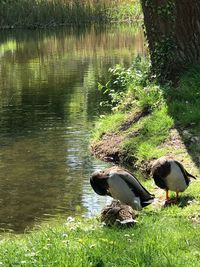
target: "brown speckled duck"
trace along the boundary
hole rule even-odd
[[[152,175],[156,185],[166,191],[166,203],[170,203],[172,202],[177,203],[178,197],[179,192],[181,192],[185,191],[187,187],[188,187],[190,182],[190,178],[189,177],[196,179],[194,176],[187,172],[181,163],[171,157],[167,156],[165,156],[156,160],[153,164],[151,170]],[[168,191],[172,191],[176,192],[176,196],[174,201],[169,200]]]
[[[135,219],[137,216],[137,211],[135,211],[128,205],[121,204],[120,201],[113,200],[112,203],[104,207],[101,212],[101,216],[100,218],[103,223],[108,226],[112,226],[113,225],[122,227],[130,227],[135,225],[136,224],[136,220]]]
[[[102,195],[107,195],[112,197],[117,200],[121,201],[121,202],[130,206],[135,210],[140,210],[144,207],[152,203],[154,198],[154,196],[145,189],[135,176],[134,176],[127,171],[118,167],[112,167],[101,171],[97,171],[93,173],[90,179],[91,186],[97,194]]]

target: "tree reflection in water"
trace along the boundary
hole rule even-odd
[[[144,53],[143,42],[143,37],[140,31],[133,28],[103,28],[92,27],[80,29],[67,28],[56,31],[32,31],[2,32],[0,40],[0,127],[0,228],[5,229],[11,229],[17,232],[22,232],[27,227],[32,227],[37,220],[42,221],[58,215],[66,216],[79,214],[90,216],[99,210],[108,200],[95,195],[89,184],[89,176],[95,169],[104,168],[106,164],[91,158],[88,147],[90,133],[94,125],[94,121],[103,111],[99,105],[104,96],[97,89],[97,82],[106,79],[108,68],[118,63],[127,65],[131,64],[133,57]]]

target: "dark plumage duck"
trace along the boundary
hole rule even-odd
[[[177,202],[179,192],[181,192],[185,191],[187,187],[188,187],[190,182],[190,178],[189,177],[196,179],[194,176],[187,172],[181,163],[171,157],[167,156],[165,156],[158,159],[153,163],[151,171],[154,180],[156,185],[166,191],[166,202],[168,203],[173,202],[169,200],[168,191],[172,191],[176,192],[175,203]]]
[[[102,195],[107,195],[112,197],[117,200],[120,200],[121,202],[130,206],[136,210],[140,210],[144,207],[152,203],[155,195],[150,194],[142,185],[138,180],[138,179],[128,172],[118,167],[112,167],[101,171],[97,171],[93,173],[90,179],[91,186],[97,194]]]

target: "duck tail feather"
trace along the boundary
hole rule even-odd
[[[154,199],[155,198],[152,198],[146,201],[144,201],[141,203],[142,207],[148,206],[149,205],[153,203]]]
[[[196,179],[196,177],[189,173],[185,170],[185,171],[187,175],[188,176],[194,179]]]

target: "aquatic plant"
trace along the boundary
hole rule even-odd
[[[68,0],[18,0],[16,1],[4,0],[0,2],[0,28],[14,28],[18,27],[25,28],[53,27],[58,26],[71,24],[76,25],[81,25],[91,23],[104,23],[114,21],[123,21],[126,11],[129,10],[128,17],[129,21],[139,18],[139,13],[141,14],[140,4],[138,0],[130,1],[114,0],[116,1],[94,0],[74,0],[76,1]],[[118,15],[120,10],[123,10],[122,14]],[[116,5],[118,10],[116,11]]]

